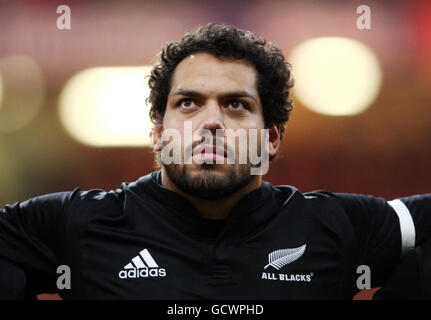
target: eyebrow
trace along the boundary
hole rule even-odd
[[[257,102],[257,99],[251,94],[246,91],[234,91],[230,92],[226,92],[219,95],[219,97],[228,98],[238,98],[247,97],[252,99]],[[191,90],[178,90],[172,95],[174,96],[178,96],[178,95],[182,96],[199,97],[203,96],[203,94],[197,91]]]

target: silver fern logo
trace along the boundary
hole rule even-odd
[[[273,252],[268,255],[268,264],[263,268],[265,269],[269,267],[270,266],[274,267],[276,270],[279,270],[286,265],[291,263],[297,260],[302,256],[305,251],[306,247],[306,243],[305,245],[295,248],[277,250]]]
[[[268,254],[268,264],[263,268],[266,269],[271,266],[278,271],[285,266],[297,260],[304,254],[306,247],[305,243],[304,245],[296,248],[283,249],[274,251]],[[271,280],[289,282],[311,282],[314,276],[314,272],[300,274],[292,273],[280,273],[268,272],[264,271],[262,274],[261,279],[266,281]]]

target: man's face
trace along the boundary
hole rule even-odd
[[[236,130],[242,129],[248,134],[250,128],[258,132],[257,150],[261,150],[260,132],[264,127],[264,123],[261,102],[256,86],[257,80],[257,73],[254,67],[244,61],[228,59],[220,59],[206,53],[197,53],[187,57],[179,63],[174,72],[171,82],[171,89],[168,96],[166,111],[161,126],[156,126],[154,133],[155,149],[159,151],[168,143],[161,141],[161,134],[164,130],[173,129],[179,132],[182,138],[181,158],[183,163],[177,164],[165,164],[162,157],[162,165],[171,181],[184,192],[192,196],[207,199],[218,199],[228,196],[251,182],[256,177],[250,174],[251,165],[248,161],[240,165],[238,142],[230,143],[225,139],[221,150],[206,149],[202,150],[203,145],[209,145],[204,133],[211,132],[212,145],[216,146],[216,130],[222,135],[228,129]],[[191,125],[194,141],[185,140],[184,124],[189,120]],[[235,163],[231,164],[227,163],[227,150],[234,150],[235,156]],[[204,161],[213,160],[214,164],[196,164]],[[218,158],[223,164],[215,163]],[[185,154],[184,149],[192,151]],[[186,165],[188,159],[191,163]]]

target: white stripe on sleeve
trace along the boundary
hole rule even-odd
[[[400,224],[401,237],[402,245],[401,251],[401,255],[403,255],[410,250],[415,247],[415,228],[414,223],[409,210],[405,204],[399,199],[394,199],[396,200],[388,201],[388,203],[395,211],[398,216]]]

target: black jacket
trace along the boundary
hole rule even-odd
[[[372,287],[385,285],[400,263],[402,255],[414,246],[418,248],[431,238],[431,194],[408,197],[400,199],[408,211],[396,209],[384,199],[366,195],[333,193],[322,191],[303,194],[291,186],[273,186],[266,182],[258,189],[245,196],[233,209],[226,220],[219,221],[202,218],[196,210],[185,198],[161,186],[160,172],[154,172],[132,183],[123,183],[121,188],[107,192],[100,190],[83,191],[79,187],[73,191],[44,195],[0,209],[0,256],[10,261],[26,272],[28,286],[34,293],[59,292],[64,299],[350,299],[357,291],[358,267],[362,265],[369,267]],[[71,283],[70,289],[57,289],[57,268],[62,265],[70,267]],[[415,267],[420,268],[420,280],[429,281],[429,265],[416,263]]]

